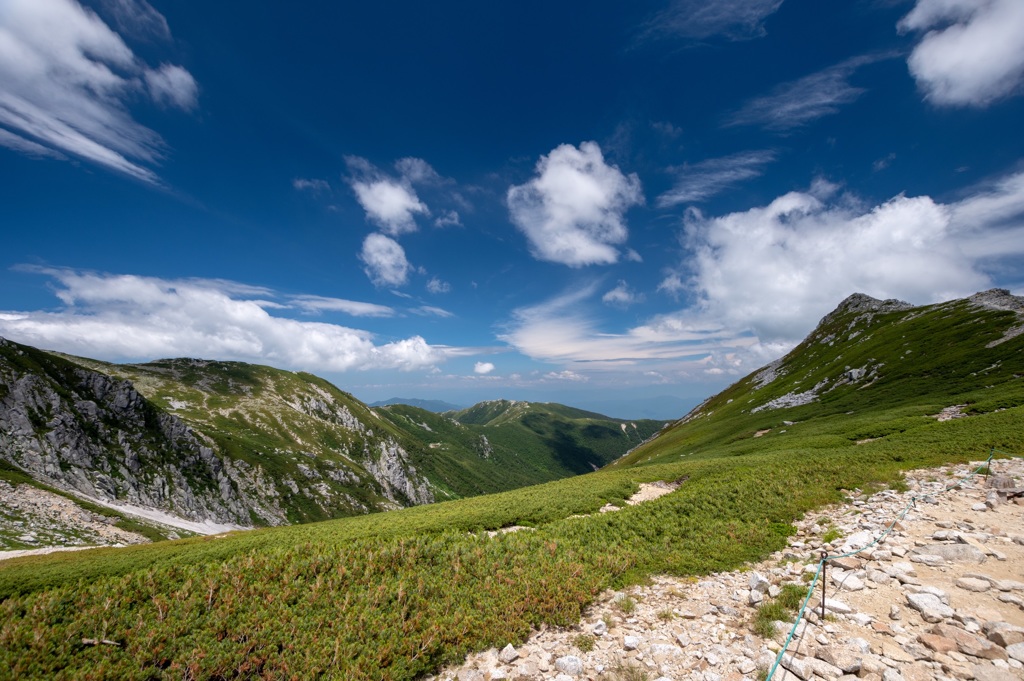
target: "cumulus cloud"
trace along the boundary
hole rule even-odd
[[[837,113],[842,105],[852,103],[866,91],[849,83],[849,78],[862,66],[892,56],[888,55],[867,55],[849,59],[831,67],[796,80],[778,85],[768,94],[752,99],[726,119],[726,126],[758,125],[771,130],[784,131],[799,127],[824,116]]]
[[[364,270],[372,282],[377,286],[400,286],[406,283],[411,266],[406,257],[404,249],[393,239],[380,233],[373,233],[365,237],[360,257],[365,266]]]
[[[643,202],[640,181],[635,173],[625,175],[615,166],[606,164],[599,146],[594,142],[583,142],[579,148],[566,144],[561,145],[539,160],[536,166],[536,176],[525,184],[510,187],[507,193],[507,203],[512,221],[527,237],[532,254],[538,259],[578,267],[594,264],[610,264],[618,261],[620,254],[616,246],[625,242],[629,234],[623,216],[630,207]]]
[[[157,104],[189,110],[195,107],[198,89],[194,79],[184,68],[167,63],[153,69],[136,56],[120,36],[94,12],[81,6],[76,0],[7,0],[0,15],[0,124],[5,130],[5,146],[21,151],[45,148],[55,153],[79,157],[153,185],[160,181],[151,167],[163,157],[165,146],[159,134],[135,121],[127,109],[127,103],[146,93]],[[161,16],[146,2],[114,1],[119,25],[135,22],[162,35]]]
[[[669,7],[659,12],[643,26],[642,38],[674,36],[694,40],[700,40],[716,36],[720,36],[734,41],[751,39],[765,35],[764,21],[782,5],[783,0],[717,0],[711,3],[704,0],[674,0]]]
[[[421,202],[412,187],[389,179],[379,179],[368,181],[354,181],[352,187],[360,204],[370,220],[376,223],[385,234],[394,236],[418,230],[414,218],[415,214],[430,214],[427,206]]]
[[[611,289],[602,296],[602,302],[619,307],[627,307],[643,300],[643,296],[631,290],[625,281],[620,280],[615,288]]]
[[[364,158],[349,155],[345,160],[350,172],[349,183],[369,220],[377,225],[384,233],[394,237],[417,230],[416,216],[431,216],[431,211],[418,195],[414,185],[433,187],[435,196],[439,193],[438,188],[454,184],[453,180],[443,177],[425,160],[412,157],[402,158],[395,162],[397,176],[386,173]],[[441,227],[462,225],[457,211],[448,209],[441,212],[434,222],[435,226]],[[448,199],[460,203],[465,201],[456,193]]]
[[[878,298],[898,298],[917,303],[935,302],[973,293],[992,285],[984,260],[1011,257],[1024,253],[1024,173],[1017,173],[1002,179],[956,203],[942,204],[929,197],[897,196],[879,205],[867,207],[839,198],[830,203],[809,193],[795,192],[780,197],[768,205],[709,219],[693,209],[688,213],[685,242],[695,254],[690,266],[695,273],[691,285],[698,291],[704,313],[735,329],[749,329],[766,342],[792,343],[802,338],[819,318],[852,292],[863,292]]]
[[[984,107],[999,99],[1020,93],[1024,77],[1024,4],[1018,0],[918,0],[913,10],[898,23],[900,32],[925,32],[908,59],[909,70],[928,100],[936,105]]]
[[[41,269],[35,271],[52,277],[63,307],[54,311],[8,311],[0,315],[0,335],[16,341],[78,355],[121,361],[185,356],[266,363],[284,368],[317,371],[347,371],[355,369],[422,369],[443,362],[455,349],[432,346],[419,336],[377,345],[369,332],[333,324],[295,320],[271,315],[261,296],[273,295],[268,290],[215,280],[170,280],[132,275],[84,273],[69,270]]]
[[[495,364],[488,362],[477,362],[474,366],[474,373],[481,375],[485,375],[489,374],[495,370]]]
[[[672,188],[658,197],[657,204],[661,208],[674,206],[684,203],[699,202],[711,197],[745,180],[760,176],[763,172],[762,167],[775,159],[775,153],[769,149],[739,153],[724,157],[705,160],[691,165],[669,169],[676,174],[676,180]]]

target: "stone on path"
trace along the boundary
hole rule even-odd
[[[959,588],[969,591],[978,593],[987,591],[992,587],[991,583],[985,580],[971,577],[962,577],[956,579],[954,583]]]
[[[940,622],[949,617],[954,616],[955,612],[953,609],[946,605],[936,596],[930,593],[919,593],[915,594],[907,594],[906,598],[910,607],[918,611],[927,622]]]

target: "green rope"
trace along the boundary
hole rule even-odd
[[[831,560],[853,556],[878,544],[892,531],[896,524],[904,518],[911,508],[916,506],[917,498],[932,498],[959,488],[981,472],[982,468],[988,470],[994,456],[997,452],[1013,459],[1013,455],[992,448],[989,455],[984,464],[980,465],[965,477],[954,485],[944,488],[941,492],[920,496],[915,495],[879,537],[864,547],[850,552],[838,555],[827,555],[819,561],[818,568],[810,585],[806,596],[797,615],[796,620],[784,643],[764,681],[770,681],[782,660],[803,616],[805,610],[813,594],[825,563]]]

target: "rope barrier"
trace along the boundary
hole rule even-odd
[[[1007,457],[1014,459],[1013,455],[991,448],[988,458],[965,477],[952,486],[945,487],[942,491],[929,494],[912,496],[909,502],[886,529],[873,541],[864,547],[845,553],[833,556],[825,554],[821,559],[805,598],[798,613],[794,624],[764,681],[770,681],[781,662],[803,617],[806,608],[814,593],[814,589],[825,569],[825,565],[828,561],[853,556],[881,543],[884,539],[907,514],[911,508],[915,508],[917,499],[933,498],[961,487],[985,469],[987,476],[990,471],[990,464],[996,453],[1002,454]],[[823,620],[826,600],[825,593],[826,583],[822,577],[822,618]]]

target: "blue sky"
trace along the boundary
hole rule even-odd
[[[627,417],[674,415],[791,348],[846,296],[855,292],[925,304],[997,286],[1024,294],[1024,5],[1018,0],[764,0],[601,2],[188,3],[153,0],[0,0],[0,335],[23,343],[116,362],[186,356],[256,362],[319,374],[367,402],[394,396],[442,399],[461,404],[497,398],[557,401]]]

